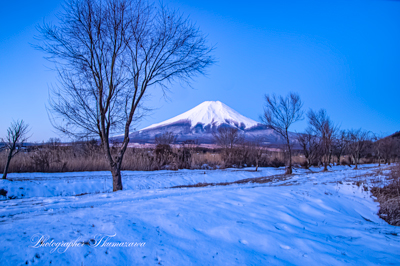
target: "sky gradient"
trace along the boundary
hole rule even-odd
[[[264,96],[267,92],[286,95],[290,90],[299,93],[304,103],[304,110],[325,108],[333,121],[341,125],[342,129],[363,128],[378,133],[390,134],[400,130],[400,114],[399,110],[400,88],[400,1],[300,1],[212,1],[168,0],[164,1],[190,17],[208,37],[209,43],[216,46],[214,54],[218,62],[208,70],[208,76],[196,78],[192,84],[193,88],[183,88],[178,85],[172,87],[166,101],[159,91],[153,91],[148,105],[155,108],[152,114],[135,127],[139,129],[170,118],[186,111],[206,100],[220,100],[243,115],[258,121],[263,110]],[[47,68],[52,66],[30,44],[35,43],[36,25],[44,21],[56,21],[56,14],[61,8],[62,1],[56,0],[8,2],[2,4],[0,20],[2,27],[0,31],[0,114],[0,137],[5,135],[6,129],[13,119],[23,119],[31,125],[32,141],[42,141],[57,136],[49,121],[45,106],[48,100],[48,87],[56,82],[55,73]],[[306,125],[306,119],[292,128],[299,133]]]

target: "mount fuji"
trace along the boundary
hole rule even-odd
[[[135,132],[130,133],[130,142],[138,143],[142,144],[147,143],[154,143],[155,137],[166,132],[171,132],[177,136],[177,143],[187,140],[196,140],[201,144],[214,144],[212,133],[220,127],[233,127],[238,129],[244,133],[246,138],[265,136],[265,144],[271,146],[282,143],[281,139],[273,130],[268,128],[264,125],[242,115],[230,107],[219,101],[206,101],[183,113],[172,118],[156,124],[151,125]]]
[[[243,130],[247,128],[250,128],[258,125],[259,123],[240,114],[228,106],[219,101],[206,101],[186,112],[160,123],[154,124],[147,127],[141,130],[146,130],[173,124],[178,122],[185,121],[189,123],[192,129],[198,127],[205,129],[209,127],[212,128],[216,128],[224,124],[228,126],[236,127]]]

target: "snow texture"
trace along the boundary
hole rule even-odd
[[[238,171],[234,169],[209,171],[198,171],[124,172],[124,183],[127,190],[113,193],[95,193],[102,183],[105,173],[101,172],[60,174],[11,174],[11,180],[2,180],[0,187],[9,189],[15,195],[17,186],[22,187],[22,191],[32,190],[27,198],[0,201],[0,232],[2,236],[0,251],[1,265],[253,265],[398,265],[400,258],[399,228],[389,225],[377,216],[378,205],[365,188],[381,177],[376,174],[377,167],[364,166],[359,171],[343,167],[334,167],[331,172],[326,173],[297,169],[291,179],[262,184],[250,183],[238,185],[196,188],[162,188],[170,185],[197,182],[204,178],[206,182],[233,180],[259,176],[268,176],[281,173],[284,169],[263,168],[259,174],[246,169]],[[52,248],[47,247],[31,248],[35,243],[32,238],[35,234],[47,235],[56,242],[73,241],[79,238],[87,243],[98,234],[116,235],[109,241],[118,242],[146,242],[143,247],[96,247],[92,244],[81,247],[61,248],[51,253]],[[80,186],[93,193],[81,196],[58,196],[63,188],[68,194],[85,190]],[[362,181],[362,185],[356,186],[355,181]],[[106,183],[112,182],[106,175]]]
[[[218,126],[222,124],[227,124],[238,127],[239,126],[244,125],[246,129],[250,128],[259,124],[259,123],[253,120],[242,115],[223,103],[219,101],[206,101],[193,108],[186,112],[167,120],[160,123],[154,124],[142,129],[143,130],[152,129],[157,127],[164,126],[178,122],[183,121],[189,121],[192,128],[201,123],[204,127],[208,125],[214,127]]]

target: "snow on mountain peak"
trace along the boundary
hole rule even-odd
[[[190,122],[192,128],[198,124],[217,126],[223,124],[223,123],[232,125],[233,126],[239,126],[243,125],[248,128],[255,126],[259,123],[242,115],[223,103],[219,101],[205,101],[190,110],[163,122],[151,125],[141,130],[145,130],[161,126],[165,126],[179,121],[186,121]]]

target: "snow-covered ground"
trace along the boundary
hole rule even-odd
[[[7,197],[23,198],[38,197],[69,196],[87,193],[100,193],[112,191],[112,177],[110,171],[99,171],[97,172],[48,173],[14,173],[8,174],[8,180],[4,180],[0,179],[0,187],[8,191]],[[229,169],[223,170],[188,170],[170,171],[166,170],[158,171],[122,171],[122,177],[124,190],[140,190],[170,188],[174,186],[194,184],[203,182],[206,183],[229,182],[243,179],[274,175],[284,173],[284,168],[262,168],[257,172],[251,172],[251,168],[244,170]]]
[[[233,169],[210,171],[193,171],[125,172],[123,178],[126,190],[114,193],[95,193],[110,189],[111,180],[107,172],[56,174],[12,174],[9,181],[1,181],[0,188],[9,189],[11,194],[23,199],[1,200],[0,223],[1,242],[0,249],[1,265],[206,265],[355,265],[398,264],[400,260],[400,229],[389,225],[377,216],[378,206],[366,189],[373,180],[382,179],[377,172],[377,166],[364,166],[359,171],[352,170],[347,167],[335,167],[329,173],[313,173],[299,169],[291,179],[262,184],[253,183],[197,188],[168,188],[172,186],[203,182],[214,183],[281,174],[283,169],[264,168],[261,172],[237,171]],[[76,241],[91,244],[78,247],[40,247],[40,235],[49,235],[49,240],[44,239],[43,244]],[[127,247],[106,247],[98,240],[109,234],[108,243],[135,242],[143,246]],[[88,192],[93,193],[81,196],[65,196]]]

